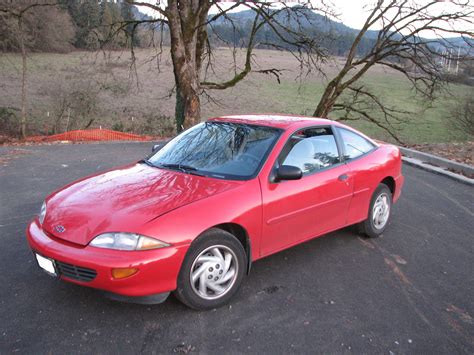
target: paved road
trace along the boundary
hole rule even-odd
[[[150,306],[117,303],[102,298],[93,290],[55,281],[37,268],[24,238],[24,227],[38,210],[45,195],[72,180],[109,167],[139,159],[149,152],[151,143],[67,145],[0,149],[0,353],[162,353],[195,351],[202,353],[270,352],[275,353],[474,353],[474,347],[474,242],[474,188],[410,167],[405,167],[406,184],[403,196],[394,209],[392,223],[383,237],[376,240],[361,239],[349,229],[329,234],[255,263],[252,272],[231,305],[209,312],[190,311],[172,298],[162,305]]]

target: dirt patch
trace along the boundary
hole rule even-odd
[[[435,155],[462,163],[470,165],[474,165],[474,141],[466,141],[468,142],[450,143],[444,143],[422,144],[417,144],[410,147],[410,148]]]

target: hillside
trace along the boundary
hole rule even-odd
[[[354,39],[360,31],[344,24],[317,13],[310,9],[302,7],[298,7],[296,12],[289,10],[285,10],[276,15],[275,19],[284,26],[298,32],[304,33],[308,36],[317,39],[321,47],[325,49],[329,54],[336,55],[345,55],[350,48]],[[246,44],[255,16],[255,12],[251,10],[246,10],[240,12],[230,13],[225,17],[220,17],[209,26],[209,31],[211,35],[211,42],[225,42],[233,44],[237,46]],[[280,39],[268,25],[264,26],[257,36],[257,42],[261,43],[258,47],[263,48],[269,48],[271,47],[262,43],[271,42],[289,50],[292,47]],[[455,37],[446,41],[438,40],[432,40],[431,46],[435,49],[441,51],[447,46],[452,47],[467,47],[466,41],[471,41],[471,45],[474,45],[474,40],[460,37]],[[378,35],[378,31],[372,30],[367,32],[357,50],[358,55],[365,53],[372,48]],[[401,35],[395,34],[394,39]],[[292,36],[286,35],[289,39]]]

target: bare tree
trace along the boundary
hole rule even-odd
[[[16,20],[18,28],[18,41],[22,58],[22,74],[21,97],[21,107],[20,130],[20,135],[22,138],[26,138],[26,132],[27,114],[26,110],[27,104],[27,82],[28,78],[27,69],[27,61],[26,36],[24,26],[25,17],[29,11],[37,7],[50,6],[55,6],[58,4],[56,3],[37,2],[39,3],[29,3],[25,6],[18,6],[11,4],[7,7],[0,7],[0,13],[6,13],[7,15],[12,17]]]
[[[297,31],[282,20],[280,14],[287,16],[291,13],[302,12],[301,9],[311,7],[309,1],[306,5],[292,8],[283,5],[279,8],[273,8],[271,3],[237,3],[226,9],[221,8],[218,1],[200,0],[170,0],[165,3],[158,1],[154,4],[137,1],[127,0],[130,4],[151,8],[159,13],[160,19],[141,21],[134,21],[136,25],[143,22],[159,22],[162,26],[166,25],[169,29],[171,44],[171,54],[175,80],[176,102],[176,119],[178,132],[199,122],[201,108],[200,95],[205,94],[207,90],[223,90],[234,86],[248,76],[253,70],[253,49],[260,45],[279,47],[276,43],[257,43],[256,38],[259,31],[266,26],[272,30],[280,40],[284,42],[302,66],[307,68],[316,67],[319,62],[325,58],[325,54],[314,40],[305,35],[305,30]],[[233,23],[233,19],[228,16],[229,11],[240,5],[245,6],[255,14],[251,30],[244,44],[246,52],[243,68],[236,71],[232,77],[221,82],[208,81],[204,79],[205,75],[203,67],[207,69],[212,65],[212,48],[209,42],[208,29],[214,21],[222,17]],[[280,72],[279,68],[267,68],[256,71],[263,74],[275,75],[278,79]],[[209,11],[214,4],[218,10],[217,14],[210,16]],[[123,25],[130,25],[130,20]]]
[[[416,94],[420,95],[426,103],[431,103],[436,97],[437,90],[445,83],[444,69],[441,63],[447,58],[449,51],[459,53],[458,43],[453,44],[446,36],[463,36],[467,49],[472,48],[474,31],[474,6],[468,1],[453,0],[443,4],[437,0],[425,1],[403,0],[378,0],[369,11],[366,21],[354,40],[341,69],[328,83],[313,114],[318,117],[326,117],[331,113],[341,120],[365,119],[379,126],[391,135],[395,140],[400,141],[393,126],[407,112],[399,108],[390,107],[384,103],[381,97],[364,86],[360,80],[368,71],[376,65],[384,66],[397,71],[410,81]],[[365,54],[357,56],[358,49],[363,39],[375,28],[379,28],[375,34],[372,47]],[[470,59],[465,49],[459,59],[460,61]],[[432,39],[426,39],[427,34]]]
[[[52,111],[53,121],[52,130],[53,134],[72,129],[88,129],[94,122],[94,118],[99,110],[99,99],[100,87],[96,81],[88,79],[86,75],[86,79],[80,79],[76,78],[70,82],[62,81],[58,81],[56,85],[52,88],[44,88],[52,98]]]

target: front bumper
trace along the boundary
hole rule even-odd
[[[164,300],[169,292],[176,289],[176,282],[183,259],[189,246],[185,245],[175,247],[173,246],[161,249],[142,251],[121,251],[78,245],[50,237],[42,231],[37,218],[28,225],[26,232],[28,243],[34,252],[57,261],[83,268],[95,270],[97,274],[92,281],[82,281],[68,277],[59,272],[59,276],[62,280],[89,287],[98,289],[124,297],[115,297],[115,299],[123,299],[133,297],[146,297],[164,293]],[[138,268],[137,274],[121,279],[114,279],[111,272],[112,268],[133,268]]]

